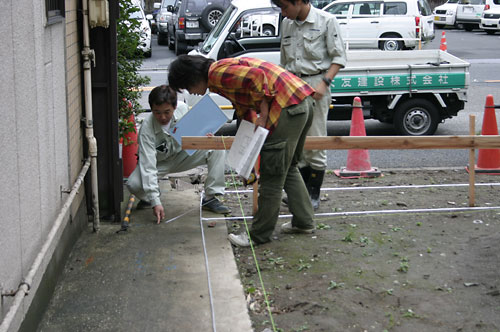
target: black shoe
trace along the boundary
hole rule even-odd
[[[137,210],[144,209],[152,208],[152,206],[150,202],[142,200],[140,200],[137,205],[136,208]]]
[[[221,203],[216,197],[209,199],[210,200],[203,199],[202,203],[203,207],[202,206],[203,210],[207,210],[215,213],[222,214],[226,214],[231,212],[230,208],[229,208]]]

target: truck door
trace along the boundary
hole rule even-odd
[[[239,19],[235,20],[235,24],[230,28],[230,32],[225,40],[217,58],[219,59],[223,58],[243,56],[254,57],[273,62],[276,62],[276,59],[267,59],[265,54],[269,54],[270,48],[279,52],[281,35],[280,28],[281,17],[280,12],[272,9],[257,9],[243,12]]]

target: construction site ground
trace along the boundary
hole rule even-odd
[[[279,232],[279,225],[290,220],[287,216],[279,219],[272,242],[254,247],[256,260],[250,248],[233,248],[254,331],[500,331],[500,227],[499,176],[476,174],[475,207],[488,209],[469,209],[469,175],[465,169],[427,170],[382,170],[383,176],[376,178],[342,179],[329,172],[326,176],[321,197],[321,205],[316,215],[316,232],[311,235],[286,235]],[[226,203],[232,207],[233,216],[252,215],[252,192],[231,193],[226,193]],[[245,228],[244,221],[237,219],[221,220],[216,223],[225,222],[229,232],[242,232]],[[228,191],[232,188],[245,189],[239,180],[228,176]],[[282,214],[289,214],[287,207],[282,205]]]

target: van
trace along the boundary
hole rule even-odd
[[[434,19],[431,8],[426,0],[337,0],[322,9],[336,16],[340,26],[342,36],[348,48],[378,48],[382,50],[392,50],[413,49],[420,45],[421,41],[427,42],[434,39]]]
[[[484,10],[489,8],[494,5],[493,0],[459,0],[457,9],[456,24],[462,24],[464,29],[467,31],[471,31],[478,28],[480,23],[482,14]]]

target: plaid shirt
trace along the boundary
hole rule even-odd
[[[282,109],[294,105],[301,103],[306,97],[311,95],[316,91],[305,82],[296,76],[275,64],[257,59],[241,57],[243,58],[233,58],[223,59],[215,62],[209,67],[208,82],[208,87],[210,91],[221,95],[228,99],[232,102],[239,117],[243,118],[245,114],[252,110],[260,113],[260,105],[262,100],[266,98],[270,106],[266,128],[272,131],[277,125]]]

